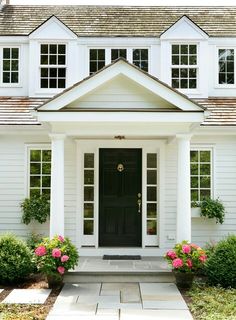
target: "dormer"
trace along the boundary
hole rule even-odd
[[[207,41],[209,37],[207,33],[203,30],[187,16],[183,16],[160,35],[161,43],[161,51],[162,79],[171,86],[190,97],[203,97],[207,96],[207,90],[208,80],[204,71],[207,66],[207,58],[208,52]]]
[[[77,35],[59,19],[55,16],[52,16],[31,32],[29,36],[29,41],[30,45],[29,52],[30,60],[29,77],[30,81],[29,94],[31,96],[52,96],[60,92],[71,85],[75,82],[76,71],[78,70],[78,59],[76,59],[77,53]]]

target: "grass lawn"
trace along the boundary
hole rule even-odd
[[[218,287],[209,287],[205,285],[201,284],[195,284],[193,287],[186,295],[190,298],[188,302],[189,307],[195,320],[236,320],[236,289],[225,289]]]

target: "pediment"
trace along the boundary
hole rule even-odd
[[[64,107],[70,109],[127,109],[169,109],[178,109],[178,108],[166,100],[155,94],[146,88],[136,83],[136,82],[121,74],[120,74],[88,93]]]
[[[154,108],[162,110],[167,109],[176,109],[180,111],[204,111],[204,109],[186,96],[162,82],[156,78],[134,66],[123,59],[119,59],[91,76],[75,84],[71,87],[66,89],[40,107],[37,111],[58,111],[64,109],[64,111],[73,108],[78,110],[103,108],[104,109],[128,109],[137,109]]]
[[[164,40],[184,39],[193,40],[203,40],[208,38],[208,34],[204,31],[196,24],[186,16],[183,16],[169,28],[164,32],[162,34],[160,38]]]
[[[76,34],[72,31],[60,20],[55,16],[52,16],[32,32],[31,33],[29,37],[31,39],[53,39],[58,40],[62,39],[64,40],[77,39],[77,38]]]

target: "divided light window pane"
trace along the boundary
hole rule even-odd
[[[127,58],[127,54],[126,49],[111,49],[111,60],[112,62],[121,57],[125,59]]]
[[[3,52],[2,71],[2,78],[3,83],[14,84],[19,83],[19,48],[3,48]]]
[[[105,66],[105,49],[90,49],[89,57],[90,59],[90,75],[96,72],[101,69]]]
[[[172,57],[171,55],[172,63],[171,75],[172,81],[172,87],[180,89],[196,89],[197,87],[197,45],[191,44],[192,45],[184,44],[173,44],[172,47]]]
[[[219,49],[218,52],[218,83],[221,84],[234,84],[235,80],[234,79],[234,49]]]
[[[148,49],[133,49],[133,64],[135,65],[144,71],[148,72]]]
[[[40,62],[41,66],[40,75],[40,80],[41,88],[66,88],[66,44],[41,44],[40,51]]]

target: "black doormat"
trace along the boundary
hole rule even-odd
[[[103,258],[103,260],[141,260],[141,256],[139,255],[104,255]]]

